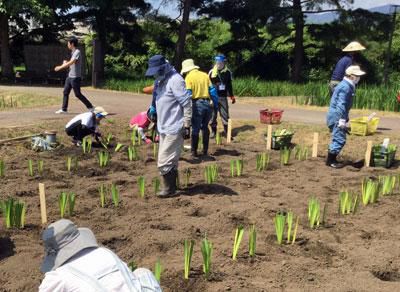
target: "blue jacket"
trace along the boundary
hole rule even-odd
[[[337,63],[334,70],[332,75],[331,80],[336,81],[342,81],[345,75],[345,72],[348,67],[352,65],[353,61],[353,59],[351,56],[347,55],[345,56],[343,56]]]
[[[327,125],[331,128],[341,119],[349,120],[349,112],[352,106],[353,102],[353,98],[355,91],[355,86],[348,80],[345,79],[336,86],[331,98],[330,104],[327,116]]]

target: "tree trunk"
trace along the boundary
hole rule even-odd
[[[100,10],[96,16],[96,21],[98,38],[100,43],[100,46],[98,46],[97,73],[97,77],[100,81],[104,79],[104,72],[105,64],[104,64],[106,48],[107,44],[107,35],[106,20],[106,16],[104,12]]]
[[[1,75],[4,77],[9,78],[13,78],[13,66],[10,53],[9,42],[9,32],[8,15],[1,13],[0,14],[0,39],[1,61]]]
[[[174,63],[176,69],[180,70],[181,66],[181,62],[183,61],[186,38],[187,33],[189,28],[189,22],[191,7],[191,0],[182,0],[183,2],[183,12],[182,21],[180,27],[177,45],[175,54]]]
[[[304,48],[303,44],[304,40],[304,17],[301,4],[301,0],[293,0],[293,20],[295,28],[295,40],[294,55],[294,59],[292,69],[292,81],[297,83],[301,81],[302,77],[301,75],[304,57]]]

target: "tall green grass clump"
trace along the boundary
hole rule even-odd
[[[321,218],[320,217],[320,203],[317,198],[313,197],[309,199],[308,204],[308,217],[310,228],[312,228],[312,229],[319,226]]]
[[[290,211],[286,213],[286,214],[282,212],[278,212],[275,216],[274,220],[275,230],[277,240],[278,244],[282,244],[283,243],[285,228],[286,226],[287,232],[286,241],[288,245],[289,243],[294,244],[296,239],[299,219],[299,217],[297,217],[295,225],[294,222],[294,212]],[[294,231],[293,229],[294,226]]]
[[[290,160],[291,153],[291,149],[286,147],[280,150],[280,159],[281,165],[288,165]]]
[[[138,177],[137,182],[139,194],[141,198],[144,198],[145,196],[145,178],[143,176],[139,176],[141,177]]]
[[[189,279],[190,269],[191,264],[191,260],[193,253],[194,244],[195,244],[194,240],[185,240],[184,243],[184,279]]]
[[[0,209],[2,214],[4,225],[6,229],[14,228],[23,229],[24,227],[25,222],[26,206],[24,202],[18,201],[12,198],[8,198],[7,200],[1,201],[0,202]]]
[[[256,253],[256,243],[257,233],[255,225],[251,225],[249,233],[249,255],[250,257],[254,257]]]
[[[202,241],[201,247],[201,251],[203,259],[203,271],[205,275],[205,276],[207,279],[209,275],[211,270],[211,264],[212,252],[213,248],[212,243],[208,240],[206,236],[205,237]]]
[[[238,177],[242,176],[243,172],[243,159],[235,159],[230,161],[230,166],[231,176],[233,177],[237,176]]]
[[[348,191],[344,191],[339,193],[339,213],[343,215],[346,215],[351,213],[354,214],[356,213],[359,205],[359,196]]]
[[[242,240],[244,232],[244,229],[242,225],[240,225],[237,229],[236,227],[234,242],[232,254],[232,259],[235,260],[236,260],[238,251],[240,246],[240,244]]]
[[[60,217],[63,218],[64,218],[67,210],[70,217],[73,215],[75,206],[75,201],[76,197],[74,193],[70,192],[70,193],[65,192],[61,192],[60,196],[59,197],[59,203]]]
[[[85,137],[84,139],[83,137],[82,144],[82,150],[84,154],[86,154],[91,153],[92,147],[92,139],[89,137]]]
[[[381,195],[385,196],[386,195],[392,195],[396,185],[397,178],[398,177],[389,175],[387,176],[381,176],[380,175],[379,180],[381,187]]]
[[[207,184],[211,184],[216,182],[218,178],[218,165],[216,164],[212,164],[214,165],[209,165],[205,167],[204,172],[205,180]]]
[[[154,194],[157,195],[157,194],[160,190],[160,179],[159,177],[155,177],[152,179],[152,183]]]
[[[261,154],[257,154],[256,159],[256,170],[259,172],[261,172],[267,169],[269,164],[270,158],[269,154],[267,153],[259,153]]]
[[[371,203],[375,203],[378,201],[379,197],[380,186],[379,181],[375,181],[367,178],[363,180],[362,185],[362,202],[364,206],[365,206]]]

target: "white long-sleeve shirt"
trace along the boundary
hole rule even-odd
[[[76,116],[72,119],[66,124],[66,128],[67,128],[78,121],[81,121],[81,124],[88,128],[89,128],[93,129],[97,127],[95,118],[93,113],[91,112],[85,112],[87,113],[83,113]]]
[[[106,291],[115,292],[132,292],[128,287],[124,278],[118,268],[114,257],[107,249],[101,248],[84,250],[65,264],[53,271],[47,272],[39,288],[39,292],[96,292],[100,291],[92,285],[89,279],[85,279],[85,274],[97,279],[98,284]],[[129,271],[133,286],[135,292],[160,292],[162,291],[157,281],[154,276],[149,270],[140,268],[134,271],[133,273]],[[83,277],[79,277],[69,271],[70,267],[81,272]],[[125,268],[129,269],[125,263],[120,261]]]

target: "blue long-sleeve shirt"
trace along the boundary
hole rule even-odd
[[[331,80],[336,81],[342,81],[345,75],[345,72],[348,67],[352,65],[353,61],[353,58],[349,55],[345,55],[347,56],[344,56],[338,61],[332,74]]]
[[[327,116],[327,123],[328,127],[332,127],[341,119],[349,120],[349,112],[352,106],[353,102],[353,98],[355,91],[355,87],[353,83],[346,78],[338,84],[335,88],[334,92],[332,95],[330,104]]]

